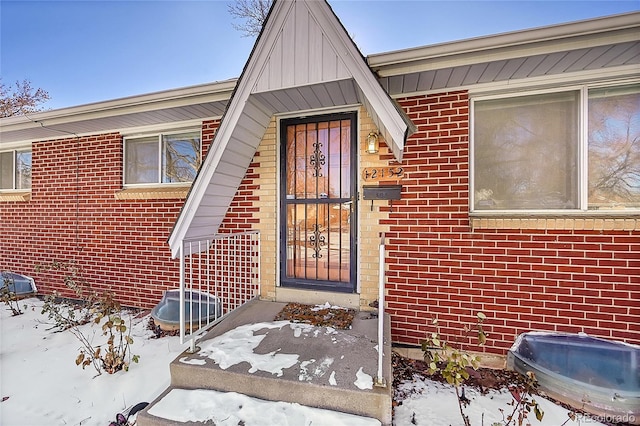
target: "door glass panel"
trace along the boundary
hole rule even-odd
[[[283,212],[286,217],[283,240],[284,250],[283,281],[294,285],[313,286],[315,281],[322,286],[336,286],[352,285],[352,247],[354,243],[351,219],[353,210],[351,169],[352,135],[352,118],[303,122],[286,125],[283,132],[286,136],[284,155],[285,190]]]
[[[350,242],[351,234],[349,225],[351,208],[351,202],[345,203],[313,204],[305,204],[289,205],[287,211],[287,264],[286,277],[291,278],[309,280],[323,280],[349,282],[349,270]]]

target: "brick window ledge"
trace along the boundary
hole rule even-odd
[[[10,192],[0,192],[0,202],[26,202],[30,201],[31,197],[31,191],[12,191]]]
[[[138,200],[161,199],[185,199],[191,186],[169,186],[167,187],[163,186],[161,187],[144,187],[126,188],[116,192],[115,195],[115,199],[120,200]]]
[[[505,213],[497,214],[491,214],[475,212],[470,214],[470,224],[472,229],[533,229],[556,230],[592,230],[601,231],[605,230],[620,231],[640,231],[640,213],[635,211],[620,213],[600,213],[590,212],[578,214],[551,215],[547,214],[509,214]]]

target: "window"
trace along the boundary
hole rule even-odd
[[[579,211],[601,209],[640,209],[640,84],[610,88],[583,88],[559,92],[535,94],[503,98],[480,99],[473,102],[473,189],[472,198],[474,211],[527,211],[538,210]]]
[[[125,138],[124,159],[124,185],[184,183],[193,181],[201,162],[201,137],[199,131],[184,132],[131,138]]]
[[[640,208],[640,87],[635,87],[589,90],[588,111],[588,208],[593,209]]]
[[[0,152],[0,190],[27,190],[31,188],[31,177],[32,163],[31,161],[32,155],[30,150],[14,150],[10,151]]]

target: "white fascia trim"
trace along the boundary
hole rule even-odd
[[[625,66],[596,70],[583,71],[571,73],[560,74],[552,76],[542,76],[523,79],[474,85],[467,88],[471,96],[497,94],[524,90],[541,90],[546,88],[550,89],[580,85],[592,83],[605,84],[620,84],[626,82],[639,82],[638,65],[627,65]]]
[[[383,89],[362,55],[348,35],[335,14],[325,2],[308,2],[308,7],[315,8],[317,18],[322,16],[323,22],[322,28],[331,27],[327,34],[335,34],[341,46],[333,46],[337,53],[341,53],[344,49],[350,57],[353,67],[350,68],[354,79],[362,92],[376,112],[381,122],[391,137],[395,149],[392,150],[397,160],[401,162],[405,141],[409,127],[400,114],[390,97]]]
[[[24,146],[39,142],[60,140],[80,138],[113,133],[118,133],[126,137],[130,137],[144,133],[155,133],[165,131],[182,130],[201,126],[204,121],[220,119],[220,116],[216,116],[177,122],[163,123],[154,125],[125,128],[115,128],[89,132],[67,133],[61,133],[55,136],[49,136],[45,138],[36,138],[18,141],[19,142],[0,142],[1,149],[10,149],[15,146]]]
[[[52,126],[86,120],[109,117],[132,113],[143,112],[210,102],[225,101],[229,99],[238,80],[234,80],[171,90],[101,102],[66,108],[29,114],[29,118],[23,115],[0,119],[0,127],[5,131],[12,131],[37,127],[40,125],[32,121],[44,122],[48,126]]]
[[[352,104],[336,107],[332,107],[317,108],[306,110],[295,111],[287,112],[283,112],[275,114],[276,119],[279,121],[285,119],[292,118],[309,117],[330,114],[334,113],[351,112],[355,112],[359,110],[362,106],[362,104]]]
[[[638,40],[638,30],[640,26],[640,12],[637,12],[577,22],[487,36],[371,55],[367,57],[369,65],[382,77],[466,64],[555,52],[571,49]]]
[[[195,119],[177,122],[164,123],[152,125],[127,128],[117,130],[121,135],[126,138],[140,136],[151,133],[175,132],[186,131],[184,130],[202,131],[202,123],[206,121],[212,121],[210,120],[220,119],[220,116],[207,118]]]
[[[0,152],[11,151],[16,150],[27,149],[31,149],[32,145],[32,141],[20,141],[16,142],[4,143],[0,146]]]

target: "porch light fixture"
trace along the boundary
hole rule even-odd
[[[367,143],[366,152],[370,154],[374,154],[378,153],[379,149],[379,137],[378,133],[371,131],[367,137]]]

